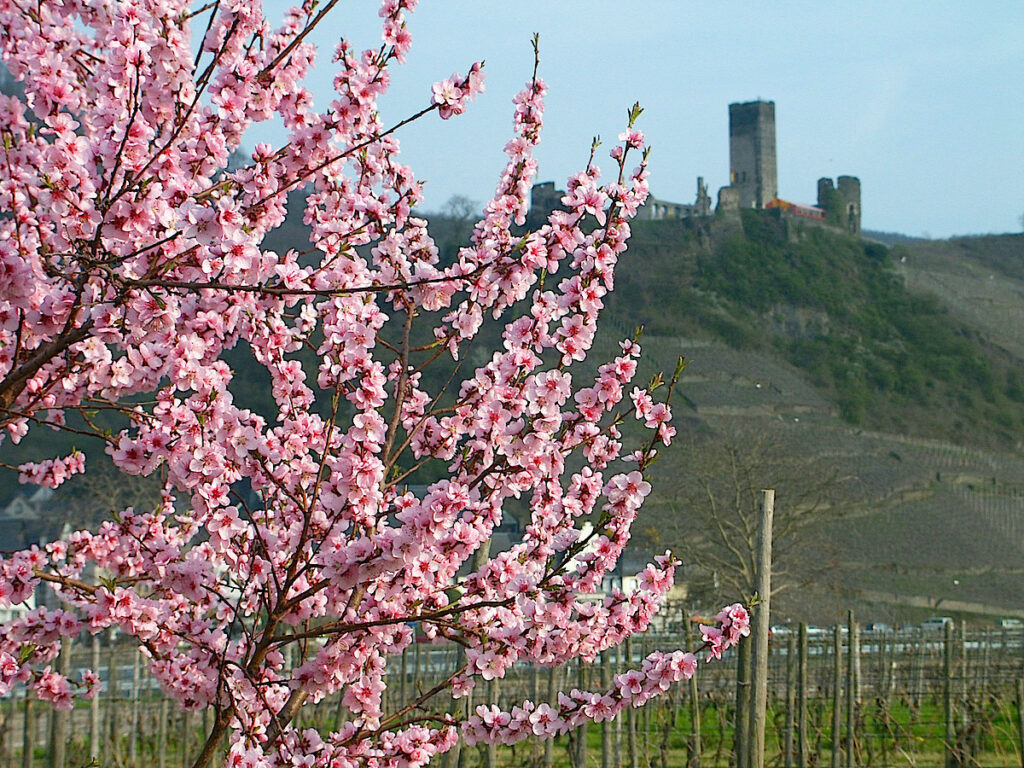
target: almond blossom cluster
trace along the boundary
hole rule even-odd
[[[480,63],[425,90],[422,111],[398,122],[386,123],[377,105],[412,42],[406,20],[415,0],[383,0],[381,45],[359,53],[344,39],[334,49],[334,96],[318,111],[303,82],[317,53],[306,37],[336,3],[303,3],[274,27],[255,0],[193,5],[186,0],[76,0],[64,3],[0,4],[0,54],[26,96],[0,99],[0,439],[16,445],[42,427],[92,432],[121,473],[159,477],[162,499],[150,508],[128,508],[95,529],[0,559],[0,606],[10,607],[47,588],[55,599],[7,624],[0,633],[0,694],[20,683],[61,709],[95,690],[95,674],[70,681],[52,670],[62,638],[114,628],[137,641],[162,689],[187,710],[213,709],[213,725],[193,764],[209,766],[227,735],[230,766],[420,766],[464,737],[509,743],[527,734],[553,735],[585,718],[604,719],[647,700],[697,668],[691,653],[654,654],[605,692],[573,691],[548,704],[525,703],[508,713],[487,709],[460,723],[444,703],[522,662],[546,665],[589,659],[646,628],[672,583],[676,560],[665,554],[640,573],[637,588],[588,600],[619,560],[649,488],[644,469],[672,439],[670,386],[635,386],[639,342],[625,339],[614,359],[592,368],[584,365],[635,214],[648,195],[646,154],[634,107],[605,182],[594,160],[569,179],[562,207],[535,231],[524,231],[547,90],[536,71],[516,98],[507,163],[467,245],[444,260],[416,210],[422,185],[401,161],[396,133],[413,118],[457,116],[484,87]],[[440,688],[422,693],[396,713],[382,708],[387,662],[413,643],[413,623],[434,643],[459,642],[465,649],[465,664]],[[246,402],[224,354],[233,350],[267,373],[272,408]],[[18,465],[21,480],[54,487],[85,468],[84,453]],[[337,693],[351,717],[333,733],[295,727],[295,714]],[[530,515],[521,543],[488,557],[490,539],[514,498],[526,498]],[[263,243],[282,222],[296,191],[310,240],[280,254]],[[715,657],[746,633],[746,613],[734,605],[702,632]],[[277,120],[289,134],[280,146],[257,144],[241,167],[229,162],[252,123]],[[621,425],[629,418],[647,437],[628,447]],[[121,419],[113,432],[95,424],[98,410]],[[483,359],[472,343],[500,339]]]
[[[85,469],[85,454],[77,449],[67,456],[44,460],[40,462],[27,462],[19,466],[19,483],[29,483],[51,488],[56,488],[73,475],[83,473]]]
[[[741,638],[750,635],[749,614],[742,605],[737,603],[726,608],[717,614],[715,625],[700,625],[700,631],[704,642],[709,652],[706,660],[721,659],[723,651],[737,644]]]

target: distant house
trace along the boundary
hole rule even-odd
[[[58,514],[54,507],[54,491],[48,488],[32,487],[21,493],[16,494],[0,512],[0,552],[7,553],[24,549],[34,545],[42,545],[61,536],[66,525],[66,515]]]
[[[54,506],[54,493],[52,489],[31,487],[15,495],[0,512],[0,554],[8,554],[29,548],[34,545],[42,546],[70,533],[66,515],[59,512]],[[38,601],[37,596],[32,596],[23,603],[6,608],[0,607],[0,622],[6,622],[16,618],[35,608]]]

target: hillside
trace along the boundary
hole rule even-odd
[[[1024,235],[1002,235],[919,242],[908,249],[898,268],[909,289],[933,294],[949,309],[950,313],[1017,358],[1024,358]]]
[[[677,222],[641,222],[636,226],[629,257],[635,268],[622,268],[611,304],[615,319],[626,325],[643,324],[654,336],[681,336],[769,354],[794,366],[812,388],[833,403],[847,423],[863,427],[1003,449],[1015,446],[1024,427],[1024,383],[1019,374],[1023,344],[1012,344],[1005,329],[1011,322],[1012,293],[1021,283],[1005,276],[988,281],[1007,293],[1005,316],[989,315],[987,327],[969,312],[950,310],[927,282],[935,270],[922,266],[909,280],[905,246],[890,248],[818,227],[790,224],[758,211],[745,211],[741,225],[716,220],[708,226]],[[1016,311],[1024,311],[1018,295]]]
[[[630,249],[621,264],[589,367],[615,356],[618,340],[644,325],[639,380],[673,369],[680,354],[689,360],[675,400],[680,437],[654,468],[655,490],[636,526],[638,546],[664,550],[700,533],[694,509],[692,464],[718,444],[764,437],[776,452],[750,487],[777,487],[780,509],[800,494],[819,493],[818,509],[788,557],[798,598],[780,596],[779,615],[824,622],[824,616],[856,605],[861,615],[895,620],[906,614],[900,603],[957,599],[991,605],[993,610],[1024,610],[1024,593],[1013,587],[1024,573],[1024,463],[1019,452],[1024,419],[1024,236],[969,238],[942,242],[890,239],[892,246],[747,210],[741,217],[635,223]],[[259,410],[270,409],[266,377],[243,348],[230,354],[238,396]],[[19,460],[80,445],[104,463],[81,437],[52,434],[45,445],[22,445]],[[434,232],[443,253],[451,255],[466,228],[466,221],[436,220]],[[283,251],[305,239],[300,222],[288,221],[266,245]],[[465,354],[469,364],[484,362],[494,329]],[[0,503],[17,490],[11,474],[0,476]],[[696,585],[707,575],[688,570],[685,577]],[[128,497],[150,491],[125,487]],[[829,480],[816,486],[807,477]]]
[[[807,488],[798,475],[828,471],[839,479],[822,504],[820,520],[807,528],[792,564],[800,598],[780,596],[779,612],[819,622],[829,613],[856,606],[862,615],[897,620],[913,612],[906,604],[978,603],[1000,610],[1024,610],[1020,579],[1024,571],[1024,463],[1019,452],[1022,420],[1020,312],[1024,309],[1019,272],[1024,261],[1024,238],[1018,236],[904,243],[892,249],[829,231],[792,225],[749,211],[741,221],[694,226],[682,221],[638,224],[629,256],[633,267],[620,270],[612,314],[619,333],[636,323],[645,324],[646,367],[669,368],[679,353],[691,360],[678,393],[690,431],[710,434],[700,443],[668,451],[655,471],[659,482],[637,529],[653,550],[699,534],[699,517],[680,503],[681,486],[694,479],[689,466],[720,442],[755,433],[780,441],[784,454],[757,487],[789,484],[791,497]]]

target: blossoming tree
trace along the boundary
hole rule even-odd
[[[422,765],[458,739],[504,743],[565,732],[586,718],[607,719],[693,674],[698,659],[681,651],[654,654],[603,692],[570,691],[554,701],[452,716],[443,698],[466,695],[477,680],[499,678],[518,660],[547,666],[595,655],[645,627],[671,583],[675,561],[665,555],[642,571],[637,590],[586,602],[621,553],[649,486],[643,470],[674,434],[667,399],[631,384],[640,347],[631,339],[587,381],[580,372],[634,214],[647,195],[646,155],[633,108],[604,185],[593,160],[569,181],[564,203],[537,231],[523,232],[545,88],[536,72],[516,99],[507,165],[468,245],[445,264],[415,211],[421,186],[400,159],[395,133],[412,118],[457,116],[484,86],[481,64],[434,85],[420,112],[391,126],[383,123],[376,104],[411,43],[405,19],[416,0],[383,0],[383,45],[360,53],[341,41],[335,52],[335,98],[318,112],[302,82],[315,57],[307,36],[337,2],[303,4],[273,29],[255,0],[218,0],[193,8],[188,0],[67,0],[43,3],[0,2],[0,49],[9,71],[24,84],[25,100],[0,96],[0,426],[11,443],[44,426],[96,433],[121,473],[159,476],[163,501],[153,509],[128,509],[97,529],[0,559],[0,604],[8,606],[50,588],[60,608],[36,608],[0,632],[0,691],[22,683],[60,709],[94,690],[97,677],[69,680],[51,669],[62,638],[112,627],[136,639],[165,692],[187,709],[212,708],[214,725],[193,764],[208,765],[227,736],[230,765]],[[455,640],[465,648],[464,663],[448,680],[388,713],[381,711],[387,659],[413,642],[413,622],[434,642]],[[260,415],[235,399],[225,351],[243,346],[270,375],[275,413]],[[261,246],[266,235],[284,221],[288,191],[303,189],[312,251],[276,253]],[[523,539],[509,551],[488,556],[488,541],[510,497],[527,497],[531,516]],[[293,726],[298,710],[337,693],[353,717],[332,734]],[[18,466],[22,481],[54,486],[86,468],[78,452]],[[227,170],[251,123],[279,119],[289,136],[280,147],[257,145],[243,168]],[[500,325],[502,344],[484,365],[466,371],[459,355],[480,332],[486,316]],[[735,605],[703,632],[713,656],[746,633],[746,613]],[[447,470],[417,496],[406,488],[411,473],[429,463]],[[628,417],[648,428],[650,437],[627,451],[618,427]],[[93,420],[97,409],[121,415],[125,428],[106,434]],[[433,390],[423,374],[435,363],[449,366]]]

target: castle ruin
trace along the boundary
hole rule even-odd
[[[775,116],[774,101],[757,101],[729,104],[729,138],[730,184],[719,189],[715,212],[736,215],[740,208],[768,209],[780,216],[812,221],[841,228],[854,235],[860,235],[862,218],[860,180],[844,174],[834,181],[829,178],[818,179],[817,205],[798,204],[781,199],[778,193]],[[675,203],[650,196],[638,213],[638,219],[655,220],[696,218],[710,216],[712,212],[711,199],[702,177],[698,177],[696,201],[691,204]],[[553,182],[545,182],[533,186],[531,212],[544,217],[551,211],[560,208],[563,191],[556,189]]]
[[[852,234],[861,234],[861,192],[859,179],[851,176],[838,176],[835,186],[831,178],[822,178],[818,180],[818,207],[833,217],[833,221]]]

